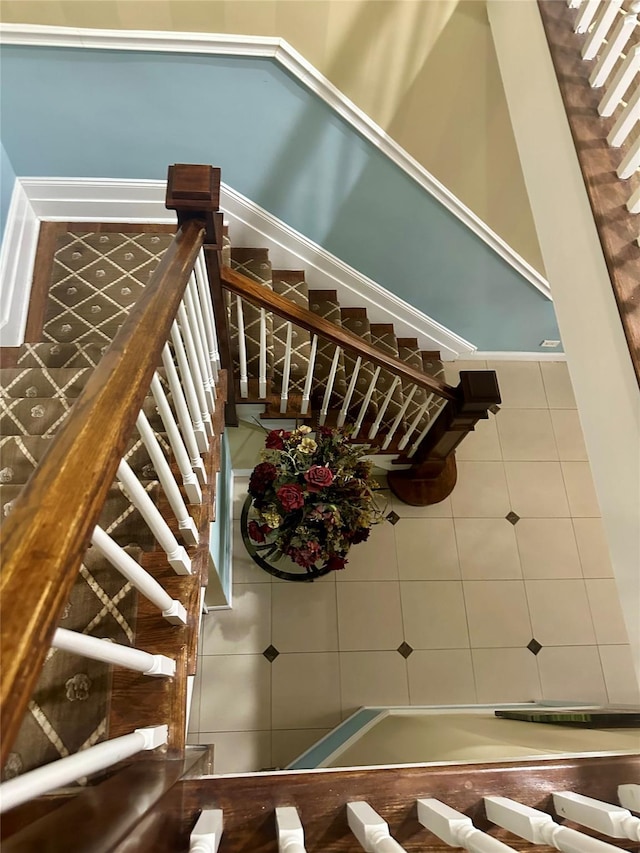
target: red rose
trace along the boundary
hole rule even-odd
[[[248,533],[251,539],[259,543],[265,542],[265,537],[263,532],[260,526],[256,521],[250,521],[248,525]]]
[[[259,497],[263,496],[267,488],[277,477],[277,470],[275,466],[270,463],[264,462],[257,465],[251,475],[248,490],[253,497]]]
[[[290,436],[290,432],[282,430],[273,430],[268,433],[265,443],[266,448],[269,449],[282,450],[284,447],[284,443]]]
[[[346,558],[335,555],[330,557],[326,565],[327,568],[331,570],[340,570],[344,569],[347,562]]]
[[[304,504],[304,496],[301,486],[294,484],[280,486],[276,493],[279,500],[284,510],[289,511],[301,508]]]
[[[328,467],[317,465],[312,465],[304,475],[304,478],[308,485],[308,492],[318,492],[332,484],[334,477],[332,472]]]

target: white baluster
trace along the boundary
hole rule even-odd
[[[550,815],[507,798],[506,797],[484,797],[485,806],[488,819],[498,825],[534,844],[547,844],[565,853],[620,853],[620,848],[591,837],[555,822]]]
[[[194,520],[189,514],[181,493],[175,479],[154,432],[149,423],[143,411],[141,411],[136,422],[137,428],[144,443],[169,503],[177,519],[179,528],[186,543],[191,546],[199,545],[199,534]]]
[[[431,832],[451,847],[461,847],[471,853],[514,853],[514,849],[474,827],[470,818],[435,799],[417,799],[418,821]]]
[[[362,361],[362,359],[359,355],[356,360],[352,376],[337,419],[337,426],[342,427],[345,423],[349,405],[355,389]]]
[[[633,812],[640,813],[640,784],[623,784],[618,786],[617,792],[619,801],[622,806]]]
[[[442,408],[446,405],[446,401],[444,399],[432,415],[427,423],[413,443],[407,455],[410,459],[414,456],[418,448],[434,424],[436,419]]]
[[[413,420],[412,420],[402,438],[398,444],[398,449],[403,450],[407,445],[411,436],[427,411],[430,404],[433,398],[434,394],[429,394],[426,400],[419,408]]]
[[[223,811],[219,809],[210,809],[202,811],[190,835],[190,840],[189,853],[217,853],[222,835],[223,831]]]
[[[325,424],[334,383],[341,352],[341,348],[337,346],[335,350],[329,375],[326,386],[320,413],[319,424],[321,426]]]
[[[191,562],[183,546],[179,545],[168,525],[142,485],[126,461],[122,459],[117,470],[117,477],[125,488],[130,500],[140,513],[149,527],[161,547],[166,553],[168,562],[177,574],[184,575],[191,574]]]
[[[586,0],[586,2],[576,21],[574,29],[575,33],[585,33],[588,29],[595,15],[601,0]]]
[[[640,818],[632,816],[630,811],[620,806],[607,803],[571,792],[553,793],[554,809],[558,815],[614,838],[626,838],[636,841],[640,841]]]
[[[637,214],[640,213],[640,185],[630,197],[626,205],[629,212]]]
[[[203,256],[203,249],[196,260],[195,268],[195,272],[197,287],[206,333],[206,337],[208,345],[208,352],[213,378],[217,382],[220,363],[214,314],[205,263]]]
[[[388,825],[368,803],[361,801],[347,804],[347,815],[349,827],[363,849],[368,853],[405,853],[405,849],[390,836]]]
[[[306,849],[304,845],[304,831],[296,808],[292,807],[278,807],[276,810],[276,822],[278,845],[278,849],[279,853],[306,853]]]
[[[409,405],[413,398],[418,388],[418,386],[414,384],[406,396],[402,406],[397,414],[389,431],[383,443],[382,448],[383,451],[388,448],[407,410]]]
[[[192,504],[202,504],[202,493],[197,476],[194,472],[186,447],[177,425],[170,406],[159,378],[156,372],[151,382],[151,391],[166,432],[168,440],[181,475],[188,501]],[[206,482],[206,474],[204,470],[204,464],[198,455],[197,460],[204,476],[204,482]],[[190,425],[186,403],[182,396],[182,403],[184,404],[186,419]],[[198,454],[195,436],[192,431],[194,453]],[[177,408],[176,395],[172,391]]]
[[[568,8],[578,8],[581,4],[582,0],[566,0]]]
[[[174,321],[171,331],[171,336],[173,343],[181,379],[181,385],[183,389],[189,412],[190,418],[196,438],[199,453],[208,451],[209,445],[207,431],[201,417],[199,404],[184,345],[178,324]],[[163,354],[163,363],[167,366]]]
[[[282,384],[280,402],[280,412],[283,413],[287,412],[289,385],[290,379],[291,357],[293,327],[291,322],[287,322],[285,353],[282,380]]]
[[[317,352],[318,337],[315,333],[312,338],[308,365],[301,405],[301,414],[303,415],[307,413],[309,408],[311,389]]]
[[[396,376],[390,386],[382,405],[379,410],[375,420],[368,433],[368,438],[372,439],[376,436],[388,407],[395,391],[401,381],[399,377]]]
[[[91,539],[92,544],[139,592],[160,610],[162,615],[171,625],[187,625],[187,619],[186,609],[179,601],[172,599],[155,578],[151,575],[123,549],[100,527],[95,526]]]
[[[619,147],[625,140],[635,125],[640,119],[640,83],[631,96],[626,106],[619,117],[607,138],[608,144],[613,147]]]
[[[197,349],[188,318],[184,302],[178,308],[178,317],[187,355],[187,360],[195,389],[202,420],[208,436],[213,436],[213,430],[207,397],[204,382],[197,353]]]
[[[86,749],[23,774],[0,785],[0,812],[4,812],[55,789],[70,784],[80,778],[92,775],[132,756],[141,751],[152,750],[167,743],[168,735],[168,725],[137,729],[131,734],[108,740]]]
[[[176,661],[161,654],[155,655],[133,648],[77,632],[60,628],[56,630],[51,644],[54,648],[113,665],[119,666],[151,676],[160,677],[174,677],[176,670]]]
[[[640,45],[636,45],[628,51],[624,60],[607,89],[598,106],[598,112],[603,117],[608,117],[612,115],[622,99],[635,76],[640,69]]]
[[[637,24],[637,15],[629,14],[622,18],[615,29],[592,72],[589,81],[592,88],[598,88],[604,85],[615,64],[619,59],[631,35]],[[599,109],[601,115],[611,115],[619,99],[611,107],[609,112],[604,113]],[[630,77],[624,88],[632,81]],[[618,80],[618,73],[614,79]],[[618,84],[612,83],[612,87]]]
[[[370,382],[369,387],[365,396],[357,417],[352,435],[354,439],[358,436],[361,427],[368,407],[381,371],[381,367],[377,366]]]
[[[623,0],[608,0],[599,19],[586,40],[582,52],[583,59],[589,61],[595,57],[605,38],[622,5]]]
[[[265,309],[260,309],[260,324],[259,361],[259,394],[260,398],[266,397],[267,391],[267,340],[266,313]]]
[[[212,415],[215,411],[215,400],[216,396],[215,383],[211,369],[203,317],[196,284],[195,274],[192,273],[185,291],[185,304],[194,340],[198,360],[202,376],[206,399],[208,404],[208,410]]]
[[[239,359],[240,389],[240,396],[244,398],[248,397],[248,383],[247,362],[246,345],[242,299],[238,294],[236,297],[237,319],[238,333]]]
[[[628,151],[617,170],[618,177],[622,179],[626,179],[640,169],[640,136],[637,136],[635,140],[630,146]]]

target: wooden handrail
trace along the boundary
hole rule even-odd
[[[71,412],[36,471],[22,491],[2,531],[2,571],[0,577],[0,661],[0,723],[2,734],[0,761],[4,764],[36,683],[59,616],[69,596],[83,556],[148,390],[197,256],[203,244],[206,227],[205,218],[185,220],[137,302],[74,405]]]
[[[456,388],[440,381],[410,366],[393,356],[386,354],[349,331],[338,326],[257,283],[240,273],[225,266],[221,272],[221,279],[224,287],[255,305],[270,311],[291,322],[369,361],[418,386],[447,400],[457,400]]]

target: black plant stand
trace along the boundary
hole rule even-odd
[[[278,548],[276,544],[258,543],[252,540],[248,533],[248,526],[252,509],[252,499],[250,494],[245,501],[242,511],[240,525],[242,538],[248,553],[255,562],[264,570],[273,576],[283,580],[301,582],[311,582],[327,574],[331,571],[326,565],[321,567],[313,567],[306,569],[297,565],[283,554]],[[282,560],[291,571],[277,567],[277,563]]]

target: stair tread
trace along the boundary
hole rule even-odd
[[[72,368],[79,367],[95,367],[103,356],[107,344],[91,344],[69,343],[65,344],[53,343],[31,343],[22,345],[19,349],[17,360],[17,366],[24,367]]]
[[[359,415],[374,377],[375,367],[371,362],[362,361],[360,367],[357,380],[349,406],[349,415],[352,420],[356,419]],[[341,308],[342,326],[368,343],[372,343],[369,320],[365,308]],[[345,351],[345,369],[348,377],[352,377],[355,371],[357,358],[352,354]],[[367,415],[375,417],[378,409],[378,396],[375,389],[366,409]]]
[[[0,368],[0,394],[5,397],[24,398],[56,396],[75,397],[81,392],[92,372],[92,368],[60,368],[48,367],[44,369],[39,367]]]
[[[310,355],[310,333],[294,324],[292,328],[289,384],[288,391],[290,395],[303,394]],[[278,271],[273,272],[272,284],[274,292],[285,297],[300,307],[309,308],[308,291],[304,271]],[[285,364],[288,322],[273,314],[273,337],[272,341],[273,355],[273,378],[277,391],[281,391]]]

